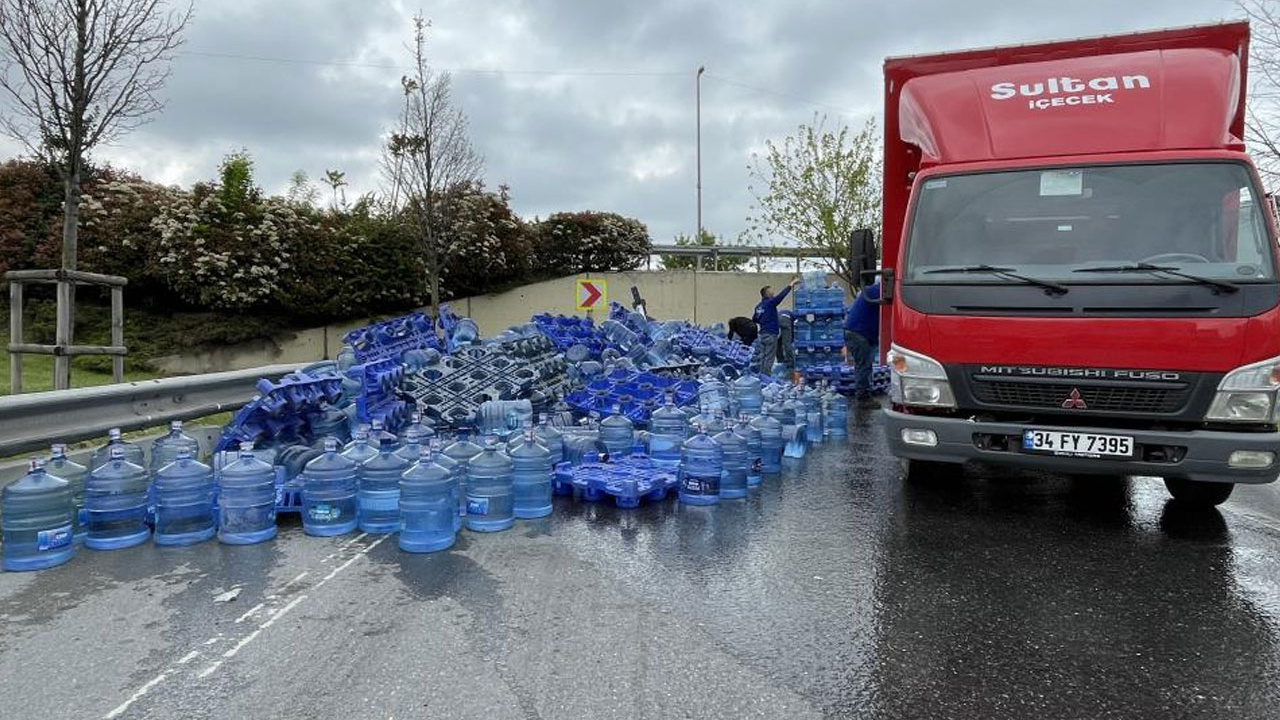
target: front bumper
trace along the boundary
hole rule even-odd
[[[887,409],[885,413],[887,440],[894,455],[901,458],[957,463],[975,461],[1069,473],[1140,475],[1200,481],[1259,484],[1275,481],[1280,470],[1276,463],[1265,469],[1230,468],[1227,460],[1232,452],[1240,450],[1267,451],[1280,454],[1280,432],[1238,433],[1202,430],[1180,432],[1123,430],[1082,426],[1057,426],[1039,423],[1032,425],[913,415]],[[1017,443],[1009,443],[1006,449],[989,449],[991,437],[1017,437],[1029,428],[1133,436],[1138,448],[1170,447],[1185,449],[1169,461],[1153,462],[1137,459],[1116,459],[1055,456],[1022,452]],[[930,430],[937,434],[938,444],[933,447],[910,445],[902,441],[903,428]]]

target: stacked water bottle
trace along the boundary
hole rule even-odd
[[[843,350],[844,289],[837,285],[827,285],[826,273],[822,271],[811,271],[803,274],[801,284],[794,290],[793,342],[796,369],[802,371],[812,366],[837,364],[841,363]]]

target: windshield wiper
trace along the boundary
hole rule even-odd
[[[1233,283],[1182,272],[1178,267],[1160,266],[1144,263],[1137,263],[1129,265],[1125,265],[1085,268],[1072,271],[1078,273],[1086,272],[1107,273],[1161,273],[1189,280],[1212,288],[1215,294],[1231,294],[1239,291],[1240,287]]]
[[[1042,288],[1049,294],[1056,295],[1064,295],[1070,291],[1067,286],[1054,282],[1026,276],[1013,272],[1013,268],[998,267],[984,264],[980,265],[958,266],[940,268],[924,271],[920,274],[937,274],[950,273],[973,274],[990,274],[1016,280],[1026,284]]]

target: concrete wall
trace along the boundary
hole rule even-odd
[[[638,287],[652,317],[667,319],[688,319],[703,325],[724,322],[737,315],[749,316],[759,299],[759,288],[767,284],[778,288],[794,277],[792,273],[716,272],[697,272],[691,270],[585,274],[532,284],[503,293],[460,299],[451,303],[457,314],[474,318],[484,335],[493,335],[510,326],[527,322],[533,314],[542,312],[576,314],[576,278],[606,279],[610,299],[631,306],[631,286]],[[276,338],[158,359],[155,363],[163,373],[174,374],[207,373],[281,363],[305,362],[335,357],[345,333],[376,320],[368,319],[283,334]],[[606,309],[594,314],[598,320],[608,316]]]

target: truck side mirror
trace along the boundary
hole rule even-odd
[[[877,300],[867,300],[873,304],[880,305],[890,304],[894,298],[894,288],[895,274],[892,268],[887,268],[883,269],[862,271],[861,276],[864,287],[874,283],[877,278],[880,280],[881,285],[880,298]]]
[[[867,228],[863,228],[852,231],[850,239],[850,270],[860,278],[867,273],[876,269],[877,265],[877,252],[874,231]]]

